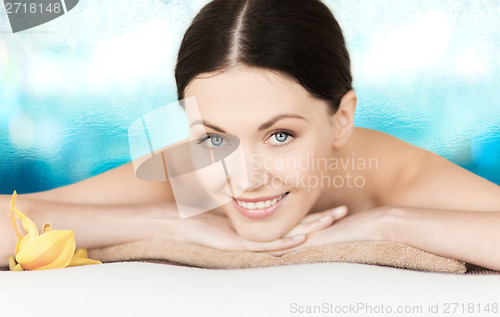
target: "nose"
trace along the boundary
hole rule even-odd
[[[268,174],[264,167],[264,158],[262,154],[256,151],[252,148],[248,146],[243,146],[244,155],[247,174],[248,185],[246,191],[256,191],[265,186],[267,182],[268,178]]]

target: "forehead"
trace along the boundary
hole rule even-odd
[[[267,112],[267,116],[286,111],[293,111],[299,113],[307,112],[311,102],[318,102],[303,87],[292,79],[276,72],[260,68],[241,66],[235,66],[218,73],[203,74],[192,80],[185,90],[185,98],[195,96],[203,118],[212,118],[216,112],[218,116],[230,115],[229,111],[233,114],[243,113],[247,115],[257,116],[260,112]]]

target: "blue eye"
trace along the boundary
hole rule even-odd
[[[211,137],[210,140],[212,144],[212,145],[217,146],[219,146],[223,144],[224,139],[222,137],[218,136],[213,136],[215,137]]]
[[[208,148],[218,147],[229,144],[222,136],[215,134],[210,134],[198,140],[199,143]]]
[[[276,146],[281,146],[286,145],[292,141],[290,140],[294,137],[292,134],[285,131],[278,131],[271,135],[271,136],[267,141],[266,143],[269,143]]]
[[[285,142],[288,138],[288,134],[282,133],[278,133],[274,135],[276,140],[279,142]]]

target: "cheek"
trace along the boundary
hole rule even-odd
[[[300,148],[294,150],[280,155],[276,155],[269,159],[266,170],[273,180],[278,180],[283,183],[286,187],[293,188],[300,190],[312,191],[318,188],[321,181],[321,178],[324,173],[325,166],[324,162],[328,162],[328,147],[320,145],[316,143],[311,143],[301,142]],[[272,186],[276,186],[277,182],[273,181]]]

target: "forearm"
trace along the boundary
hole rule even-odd
[[[57,203],[30,199],[19,194],[15,206],[28,216],[37,226],[40,232],[43,223],[47,222],[51,223],[52,228],[56,230],[73,230],[75,235],[76,247],[91,249],[138,240],[158,237],[173,238],[175,225],[179,220],[174,205],[160,204],[140,205],[96,205]],[[13,255],[16,242],[16,236],[10,224],[8,209],[10,201],[10,196],[0,195],[1,212],[0,225],[0,266],[7,265],[7,257]],[[17,219],[18,227],[22,228],[21,221]],[[160,217],[166,217],[166,220],[158,219]],[[24,234],[24,229],[19,229]]]
[[[385,231],[387,240],[398,241],[432,253],[456,259],[500,271],[500,250],[499,246],[500,240],[500,212],[462,211],[454,211],[398,207],[390,209],[388,213],[388,226]]]

